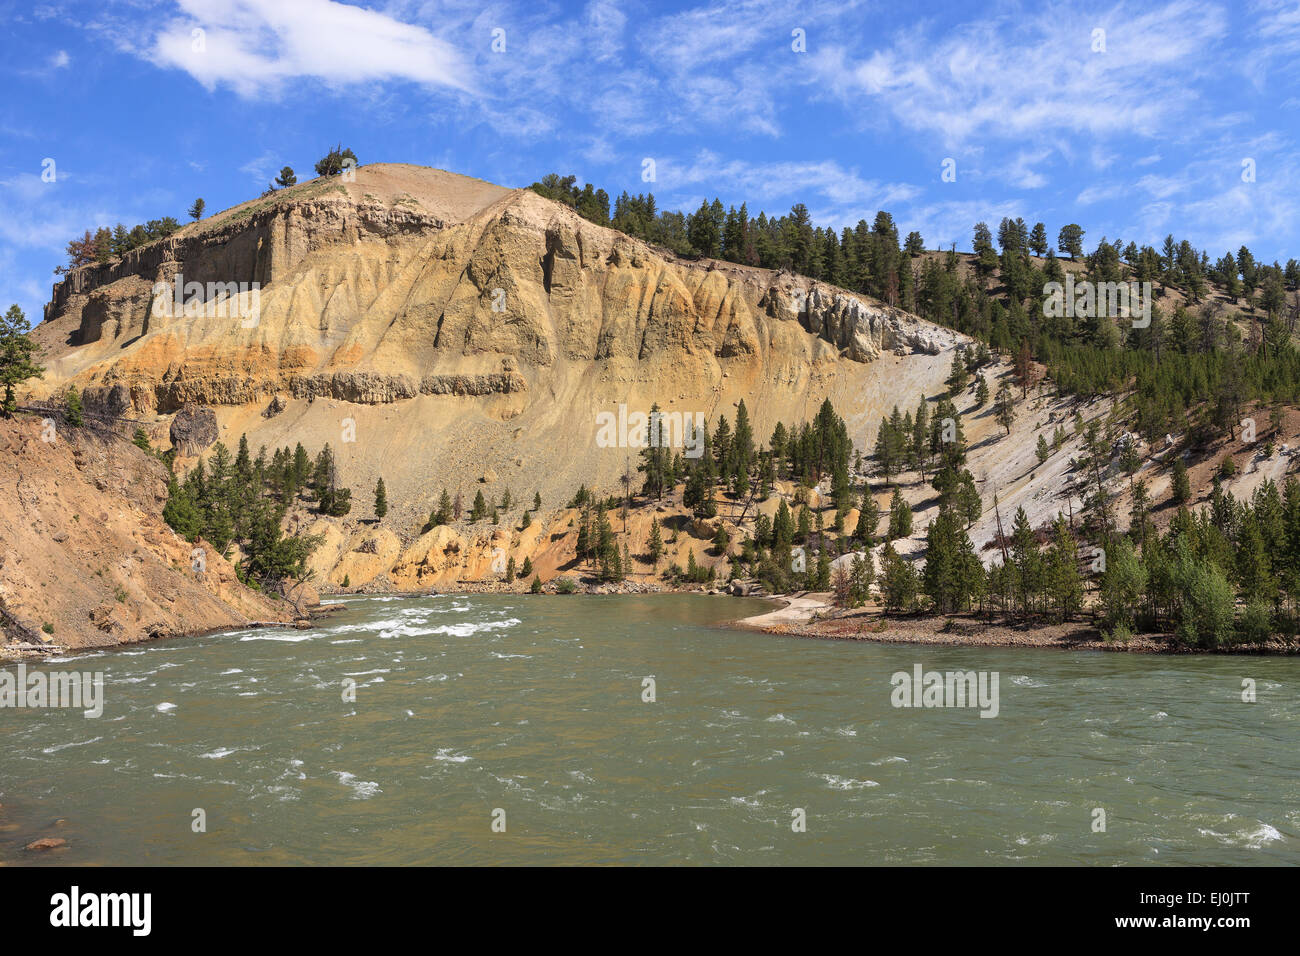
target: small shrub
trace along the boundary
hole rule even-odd
[[[1272,633],[1272,614],[1271,609],[1265,602],[1253,601],[1242,610],[1237,622],[1237,636],[1240,641],[1253,644],[1265,642]]]
[[[1108,643],[1118,643],[1127,645],[1134,635],[1134,633],[1127,623],[1122,621],[1115,624],[1105,638]]]

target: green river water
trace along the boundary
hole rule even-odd
[[[1129,655],[990,648],[931,648],[793,639],[715,626],[766,608],[760,601],[688,595],[548,597],[449,595],[348,599],[348,608],[316,629],[239,631],[59,659],[43,668],[103,672],[105,706],[98,720],[69,709],[0,709],[0,862],[35,864],[1065,864],[1297,864],[1300,852],[1300,659]],[[999,714],[985,719],[973,708],[898,708],[891,705],[891,674],[975,669],[999,674]],[[21,848],[41,835],[65,838],[68,847],[36,855]],[[1241,701],[1245,678],[1255,681],[1257,702]],[[196,808],[206,817],[206,832],[193,832]],[[643,700],[646,677],[654,679],[654,701]],[[346,680],[356,682],[355,701],[343,699]],[[1094,831],[1097,808],[1105,811],[1105,832]]]

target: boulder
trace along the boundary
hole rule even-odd
[[[190,457],[199,455],[217,440],[219,434],[216,416],[213,409],[186,403],[176,414],[170,428],[170,438],[173,446],[180,455]]]
[[[26,845],[25,850],[30,851],[44,851],[58,848],[66,845],[67,841],[60,838],[45,837],[34,841]]]

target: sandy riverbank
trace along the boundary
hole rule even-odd
[[[941,646],[1005,647],[1143,653],[1215,653],[1292,655],[1300,653],[1300,646],[1277,640],[1264,644],[1227,647],[1212,651],[1175,645],[1167,635],[1136,635],[1126,643],[1107,642],[1092,622],[1034,625],[1022,625],[999,620],[985,620],[971,614],[886,617],[876,608],[863,608],[842,612],[833,606],[830,594],[813,593],[773,599],[788,602],[778,610],[738,620],[731,626],[774,634],[821,639]]]

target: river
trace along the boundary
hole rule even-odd
[[[716,626],[767,607],[758,601],[701,595],[349,597],[348,608],[313,630],[247,630],[65,657],[45,668],[103,672],[104,711],[94,720],[73,709],[0,709],[0,862],[35,864],[1034,864],[1300,864],[1300,659],[1133,655],[994,648],[928,648],[783,638]],[[984,718],[976,707],[895,707],[891,676],[922,670],[997,673],[997,716]],[[45,835],[68,841],[59,851],[23,852],[24,844]],[[1255,703],[1242,702],[1245,680],[1254,681]]]

